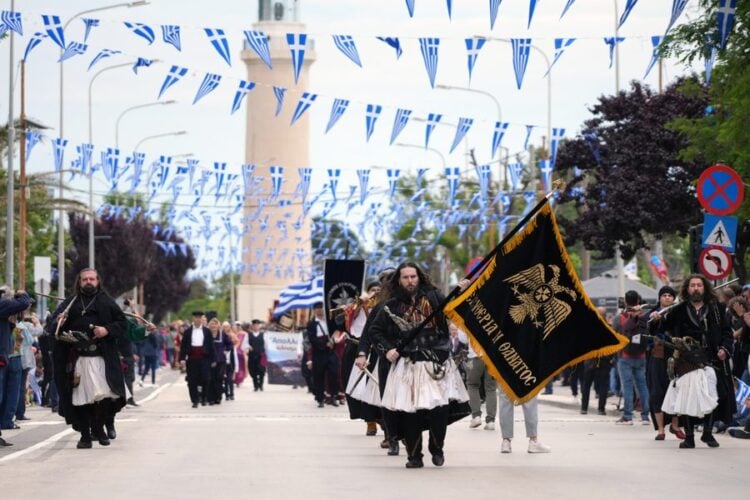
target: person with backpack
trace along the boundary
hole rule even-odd
[[[648,333],[647,322],[647,317],[642,309],[641,298],[637,292],[630,290],[625,294],[625,308],[619,315],[619,332],[628,338],[630,342],[621,353],[618,362],[618,369],[621,381],[624,400],[623,414],[615,423],[619,425],[633,425],[634,395],[634,387],[637,389],[641,405],[641,424],[650,425],[649,412],[649,395],[646,380],[646,346],[642,334]]]

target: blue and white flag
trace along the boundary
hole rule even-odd
[[[351,35],[333,35],[333,40],[335,45],[341,52],[358,66],[363,67],[353,38]]]
[[[117,188],[120,175],[119,168],[119,157],[120,153],[119,149],[111,148],[107,148],[106,152],[103,157],[102,168],[105,177],[110,184],[110,192],[114,191]]]
[[[203,97],[214,90],[219,86],[222,76],[218,74],[207,73],[196,94],[194,98],[193,105],[194,105]]]
[[[41,141],[42,137],[42,133],[37,131],[31,130],[26,130],[26,145],[25,160],[28,164],[28,162],[31,152],[36,145]]]
[[[249,194],[253,185],[253,176],[255,168],[255,164],[241,164],[241,172],[243,181],[244,191],[247,194]]]
[[[76,147],[79,157],[80,167],[82,175],[91,175],[90,168],[92,155],[95,145],[84,143]]]
[[[420,38],[420,47],[424,62],[432,88],[434,88],[439,56],[438,51],[440,42],[440,38]]]
[[[517,86],[520,91],[524,76],[530,55],[532,39],[528,38],[523,39],[513,38],[511,41],[513,57],[513,64]]]
[[[76,42],[70,42],[63,52],[58,62],[64,61],[76,55],[84,54],[87,49],[87,44]]]
[[[356,170],[358,178],[360,191],[360,205],[364,204],[369,194],[368,187],[370,174],[371,170],[368,168],[366,169],[360,169]]]
[[[456,195],[459,183],[459,179],[460,167],[445,167],[445,173],[446,179],[448,183],[449,193],[449,207],[455,207],[455,195]]]
[[[377,39],[387,44],[396,50],[397,59],[401,57],[403,51],[401,47],[400,41],[398,37],[384,37],[378,36]]]
[[[378,118],[382,110],[382,106],[374,104],[367,104],[365,117],[366,119],[366,141],[369,142]]]
[[[534,191],[525,191],[523,194],[524,202],[525,200],[526,205],[524,209],[523,215],[526,215],[531,209],[536,201],[537,196]]]
[[[704,52],[706,55],[704,63],[705,75],[705,81],[708,86],[711,81],[712,70],[716,60],[718,53],[717,47],[713,43],[711,35],[707,35],[707,46]]]
[[[329,183],[330,188],[334,201],[338,200],[337,199],[336,191],[339,180],[341,169],[328,169]]]
[[[485,205],[488,199],[488,194],[489,186],[491,179],[491,164],[485,164],[477,166],[477,172],[479,181],[480,193],[480,197],[482,205]]]
[[[409,16],[413,18],[414,14],[415,2],[415,0],[406,0],[406,5],[408,10]]]
[[[147,59],[140,57],[139,56],[136,62],[133,66],[132,68],[134,73],[138,74],[138,68],[145,67],[149,67],[153,62],[153,60]]]
[[[473,69],[480,51],[486,42],[486,39],[481,37],[475,37],[471,38],[466,38],[465,43],[467,51],[467,59],[469,78],[469,84],[471,80]]]
[[[270,69],[272,69],[272,64],[268,42],[268,37],[264,32],[251,30],[249,31],[244,31],[248,46],[251,48],[266,65]]]
[[[434,113],[429,113],[426,125],[425,134],[425,148],[428,148],[430,138],[433,131],[436,125],[441,121],[442,115]]]
[[[242,102],[248,93],[255,88],[256,84],[253,82],[249,82],[244,80],[240,80],[237,91],[235,93],[232,104],[232,108],[230,114],[235,113],[240,107]]]
[[[526,150],[528,149],[528,146],[532,132],[535,127],[534,125],[525,125],[526,129],[526,134],[523,149]]]
[[[494,25],[498,14],[499,6],[502,0],[489,0],[490,18],[490,24],[491,30],[494,29]]]
[[[146,40],[150,46],[154,42],[155,38],[155,33],[153,29],[147,25],[142,23],[128,22],[124,22],[125,26],[138,36]]]
[[[660,58],[660,51],[659,47],[662,41],[662,37],[657,35],[651,37],[652,45],[652,56],[643,78],[644,79],[648,76],[650,72]]]
[[[508,168],[511,180],[511,187],[513,192],[516,192],[520,184],[523,169],[523,165],[519,162],[516,162],[508,164]]]
[[[317,302],[324,302],[323,276],[318,276],[307,282],[296,283],[281,291],[278,304],[273,312],[273,316],[278,317],[292,310],[310,308]]]
[[[55,172],[59,172],[62,168],[63,161],[65,149],[68,143],[68,139],[56,138],[52,141],[54,160]]]
[[[325,133],[328,133],[330,129],[334,126],[347,109],[350,102],[349,100],[336,98],[333,103],[330,114],[329,120],[326,128]]]
[[[0,19],[5,27],[10,30],[15,31],[18,35],[23,36],[22,18],[22,14],[20,12],[10,11],[5,10],[0,13]]]
[[[623,11],[622,15],[620,17],[618,24],[618,29],[622,28],[623,24],[624,24],[633,8],[638,1],[639,0],[626,0],[626,4]]]
[[[304,62],[304,57],[306,49],[307,39],[307,34],[303,33],[287,33],[286,37],[291,53],[293,70],[294,72],[295,84],[298,83],[298,79]]]
[[[554,162],[551,160],[540,160],[539,164],[542,181],[545,192],[549,192],[550,191],[552,172],[554,168]]]
[[[468,132],[473,124],[473,119],[469,118],[460,118],[456,128],[456,133],[452,144],[449,153],[452,153],[455,149],[460,143]]]
[[[449,18],[450,19],[452,20],[452,0],[446,0],[446,5]]]
[[[554,167],[556,161],[556,157],[558,149],[559,143],[563,138],[565,134],[566,130],[563,128],[552,128],[551,134],[552,136],[550,140],[550,148],[551,152],[550,156],[551,164]]]
[[[393,126],[391,135],[390,144],[392,145],[398,136],[404,128],[408,122],[412,112],[411,110],[398,108],[396,113]]]
[[[81,18],[85,26],[84,39],[84,43],[86,43],[90,34],[92,28],[100,26],[100,20],[91,18]]]
[[[303,167],[298,169],[299,174],[300,178],[300,182],[297,189],[299,192],[304,203],[308,195],[311,180],[312,172],[312,168],[308,167]]]
[[[212,45],[217,52],[227,64],[231,67],[231,58],[229,46],[224,30],[219,28],[214,29],[210,28],[204,28],[204,31]]]
[[[531,27],[530,26],[535,10],[537,2],[537,0],[530,0],[529,7],[528,21],[527,25],[527,29]]]
[[[387,169],[387,174],[389,186],[389,195],[392,200],[394,198],[397,186],[398,180],[400,176],[401,170],[399,169]]]
[[[273,165],[269,167],[270,169],[271,185],[272,189],[271,194],[271,199],[273,200],[277,199],[281,192],[283,182],[283,178],[284,166],[273,166]]]
[[[102,59],[110,57],[122,53],[118,50],[106,49],[102,49],[91,61],[89,65],[87,70],[89,70]]]
[[[669,32],[676,22],[684,10],[689,0],[673,0],[673,3],[671,11],[671,15],[669,23],[665,31],[665,36]]]
[[[163,42],[167,44],[171,45],[181,52],[181,29],[179,25],[161,25],[162,35]]]
[[[560,19],[564,16],[573,4],[576,1],[574,0],[567,0],[567,2],[561,14]]]
[[[604,37],[604,41],[609,47],[609,57],[610,59],[609,68],[612,68],[613,63],[614,59],[614,55],[615,47],[626,39],[623,37]]]
[[[737,0],[719,0],[719,6],[717,12],[718,29],[719,49],[724,49],[729,35],[733,27],[735,18],[736,6]]]
[[[429,170],[428,168],[418,168],[417,171],[417,175],[415,181],[415,185],[420,187],[423,180],[425,175]]]
[[[316,99],[318,94],[308,93],[310,92],[304,92],[300,99],[298,103],[291,119],[290,125],[293,125],[307,110]]]
[[[555,38],[554,43],[555,47],[555,51],[554,55],[553,60],[544,76],[547,77],[551,69],[562,55],[566,48],[576,41],[576,38],[567,38],[569,39],[561,38]]]
[[[223,187],[226,176],[226,170],[227,162],[214,162],[213,167],[214,171],[215,183],[215,190],[214,190],[217,200],[220,196],[221,192],[221,188]]]
[[[744,418],[750,415],[750,407],[746,406],[746,401],[750,396],[750,387],[741,380],[736,378],[737,385],[737,389],[735,394],[736,398],[736,402],[738,415],[739,418]]]
[[[285,93],[287,89],[281,87],[273,86],[273,91],[277,101],[276,111],[275,112],[275,116],[278,116],[282,110]]]
[[[497,152],[501,144],[503,138],[508,128],[509,124],[508,122],[495,122],[495,126],[493,134],[492,143],[492,152],[491,157],[494,158],[497,154]]]
[[[29,41],[26,47],[24,54],[23,60],[26,61],[28,60],[28,57],[31,51],[40,44],[47,35],[40,32],[36,32]]]
[[[158,95],[157,99],[160,99],[165,91],[179,81],[183,77],[188,73],[188,69],[172,65],[162,85]]]
[[[42,15],[43,23],[47,34],[54,43],[58,45],[61,49],[65,50],[65,43],[63,26],[59,16],[49,15]]]

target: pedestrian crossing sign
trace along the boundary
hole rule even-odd
[[[702,247],[720,247],[725,249],[734,254],[738,223],[738,218],[729,216],[718,216],[705,213],[704,218],[702,242]]]

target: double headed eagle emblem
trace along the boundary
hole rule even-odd
[[[537,264],[504,280],[504,282],[509,283],[515,296],[521,303],[510,306],[509,313],[512,319],[517,324],[521,324],[529,317],[536,328],[543,329],[543,340],[565,320],[572,310],[571,305],[556,296],[561,293],[568,294],[575,301],[577,297],[576,291],[558,284],[561,269],[555,265],[548,265],[553,275],[549,281],[545,281],[545,265]]]

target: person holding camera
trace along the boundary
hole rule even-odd
[[[16,344],[13,333],[15,326],[13,322],[16,314],[28,309],[31,304],[31,300],[24,290],[18,290],[11,298],[8,288],[4,287],[0,292],[0,415],[4,415],[3,409],[7,407],[12,409],[10,413],[10,422],[0,420],[0,429],[12,429],[17,427],[12,418],[17,407],[18,395],[22,373],[22,364],[20,355],[15,356]],[[4,440],[0,430],[0,447],[12,445]]]
[[[632,425],[634,406],[634,389],[637,388],[641,406],[641,424],[650,425],[649,393],[646,381],[646,349],[641,335],[648,332],[647,325],[647,317],[642,309],[641,298],[636,291],[630,290],[625,293],[625,309],[619,317],[619,332],[628,338],[630,342],[621,353],[618,363],[618,368],[623,390],[624,404],[623,414],[616,424],[621,425]]]

